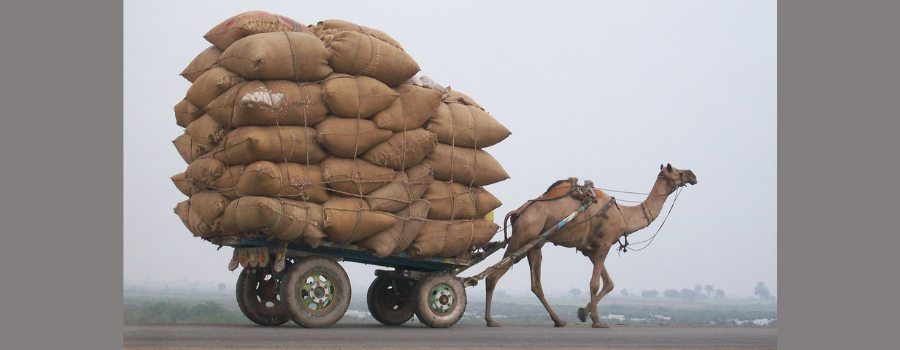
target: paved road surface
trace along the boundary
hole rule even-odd
[[[324,329],[304,329],[291,323],[278,327],[262,327],[254,325],[124,325],[124,349],[271,349],[302,348],[357,349],[466,348],[507,349],[511,348],[582,349],[612,348],[617,349],[777,349],[777,329],[773,327],[705,326],[614,326],[609,329],[592,329],[586,324],[571,324],[561,328],[555,328],[550,325],[523,326],[519,325],[507,325],[501,328],[490,328],[477,324],[458,324],[448,329],[431,329],[414,322],[400,327],[388,327],[376,324],[340,324]]]

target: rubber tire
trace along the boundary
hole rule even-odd
[[[416,283],[413,293],[413,302],[416,315],[420,322],[432,328],[447,328],[457,323],[462,317],[466,308],[467,302],[466,292],[464,287],[460,281],[454,276],[446,272],[435,272],[427,275]],[[451,308],[447,313],[442,315],[431,309],[429,305],[429,295],[433,289],[442,284],[448,286],[451,293],[455,300]]]
[[[253,322],[262,326],[278,326],[290,321],[289,316],[283,305],[280,301],[271,307],[266,306],[259,298],[257,291],[260,282],[273,278],[268,268],[259,268],[248,267],[241,271],[236,284],[236,297],[239,308],[244,315]],[[276,288],[280,292],[280,286]],[[276,283],[281,284],[275,279]]]
[[[291,320],[302,327],[311,328],[319,328],[330,327],[340,320],[349,308],[351,296],[351,287],[348,275],[341,265],[334,260],[322,257],[307,257],[296,262],[286,270],[282,279],[280,294],[282,302]],[[311,274],[321,274],[327,276],[333,287],[334,300],[322,313],[310,309],[301,301],[300,287]]]
[[[382,276],[377,276],[368,289],[367,296],[367,303],[370,314],[379,322],[388,326],[398,326],[404,324],[412,318],[415,312],[413,307],[412,294],[414,287],[414,283],[410,281],[399,279],[394,279]],[[398,297],[393,297],[387,293],[395,293],[393,281],[397,286],[396,292],[400,294]]]

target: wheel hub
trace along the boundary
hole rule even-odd
[[[434,311],[441,314],[447,313],[454,307],[455,299],[452,289],[446,284],[441,284],[433,287],[429,295],[429,307]]]
[[[332,279],[328,276],[324,274],[312,274],[307,276],[304,283],[300,286],[300,295],[303,305],[312,311],[319,312],[323,312],[330,308],[334,303],[335,297]]]

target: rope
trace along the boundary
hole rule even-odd
[[[640,251],[647,248],[652,242],[658,234],[665,223],[671,212],[674,207],[674,205],[683,188],[684,187],[678,187],[669,210],[661,224],[655,233],[649,238],[635,243],[638,244],[646,243],[645,245],[639,248],[631,248],[635,251]],[[621,246],[617,249],[621,252],[627,252],[625,247],[628,245],[626,236],[626,245],[619,245]]]

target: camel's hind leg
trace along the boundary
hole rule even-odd
[[[486,288],[485,311],[485,319],[488,327],[501,327],[501,325],[493,320],[491,316],[491,310],[492,298],[494,290],[498,281],[512,266],[512,263],[503,267],[502,267],[497,270],[489,275],[486,279]]]
[[[540,279],[541,279],[541,271],[542,253],[539,247],[536,247],[527,252],[527,256],[531,273],[531,289],[533,292],[539,299],[550,315],[555,327],[561,327],[566,325],[567,323],[560,318],[551,308],[544,295]]]

